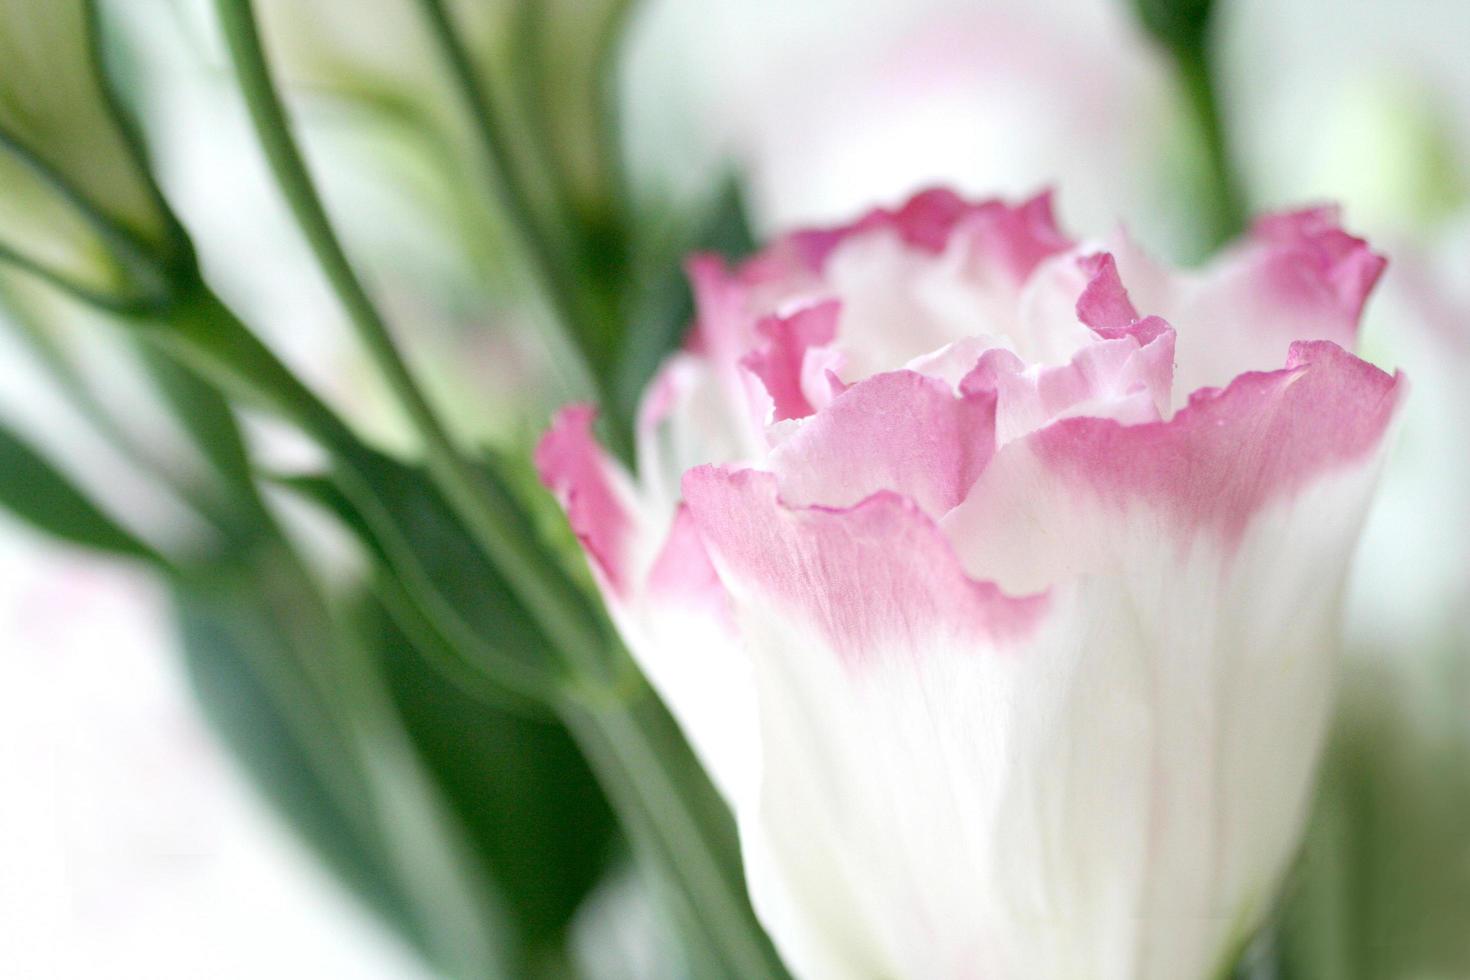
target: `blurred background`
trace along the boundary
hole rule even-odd
[[[1276,974],[1321,977],[1470,977],[1470,441],[1470,4],[1460,0],[1217,0],[1210,39],[1231,158],[1250,209],[1340,201],[1347,225],[1392,260],[1364,327],[1365,356],[1408,373],[1413,392],[1353,576],[1341,713],[1309,839],[1272,938],[1287,951]],[[758,239],[795,224],[833,221],[939,181],[976,195],[1020,196],[1053,185],[1063,226],[1099,238],[1121,221],[1152,250],[1189,262],[1206,251],[1196,187],[1209,167],[1168,61],[1122,0],[740,0],[647,0],[626,6],[611,97],[638,246],[603,249],[589,232],[592,260],[672,269],[690,244]],[[0,513],[0,977],[428,977],[435,971],[328,869],[259,788],[272,765],[224,748],[199,706],[210,675],[183,651],[192,634],[175,596],[135,565],[64,547]],[[458,430],[523,457],[552,409],[586,384],[558,353],[497,204],[484,193],[459,109],[405,0],[260,0],[265,39],[310,163],[348,250],[411,346],[415,367]],[[211,5],[188,0],[101,2],[106,50],[145,138],[162,191],[191,237],[211,285],[376,446],[409,448],[413,437],[356,343],[269,174],[240,98]],[[76,342],[96,311],[7,268],[0,286],[0,420],[51,450],[60,468],[152,539],[187,540],[198,533],[191,503],[159,485],[148,464],[191,466],[182,436],[150,400],[145,366],[125,343]],[[617,844],[582,841],[606,860],[569,920],[570,960],[587,976],[652,976],[679,971],[659,958],[659,927]],[[575,77],[597,4],[463,0],[457,9],[471,53],[494,75],[521,58],[545,59],[548,79]],[[567,200],[588,202],[584,228],[600,228],[597,153],[571,86],[540,93],[555,154],[566,161]],[[326,568],[352,568],[351,551],[321,516],[282,495],[270,504]],[[257,456],[283,469],[314,464],[316,449],[261,418],[244,420]],[[47,78],[24,73],[44,39],[20,35],[13,16],[0,32],[0,88]],[[688,314],[681,292],[651,272],[646,316],[677,332]],[[147,453],[125,459],[105,429],[120,418]],[[0,185],[0,230],[19,208],[14,183]],[[65,396],[73,376],[100,393],[94,406]],[[539,15],[542,43],[522,43]],[[627,378],[647,375],[633,351]]]

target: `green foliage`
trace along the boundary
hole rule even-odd
[[[612,377],[610,414],[627,426],[635,416],[638,400],[663,359],[682,343],[693,321],[695,311],[691,290],[681,260],[693,252],[714,252],[735,261],[751,254],[757,249],[739,182],[731,177],[723,182],[704,213],[690,223],[686,232],[657,248],[647,243],[640,251],[647,267],[639,278],[648,285],[633,297],[634,311],[628,316],[626,332],[620,339],[617,358],[609,372]]]
[[[1204,259],[1245,230],[1250,209],[1232,155],[1234,150],[1221,113],[1221,101],[1211,35],[1214,0],[1133,0],[1132,7],[1140,26],[1170,55],[1182,99],[1194,131],[1191,135],[1199,152],[1183,180],[1181,208],[1186,208],[1197,239],[1186,247],[1187,259]]]
[[[0,0],[0,159],[0,256],[107,304],[120,307],[157,306],[168,290],[168,270],[188,261],[187,246],[157,192],[137,145],[101,78],[98,30],[90,0]]]
[[[1132,5],[1139,22],[1152,37],[1167,48],[1174,51],[1198,50],[1205,44],[1214,7],[1214,0],[1132,0]]]
[[[519,948],[495,880],[477,859],[463,826],[444,800],[392,704],[379,669],[381,634],[360,632],[328,615],[298,564],[278,545],[266,543],[243,555],[194,569],[175,588],[186,662],[205,711],[265,792],[340,877],[448,976],[513,976]]]
[[[751,917],[740,873],[734,828],[727,810],[698,765],[671,718],[641,678],[630,674],[623,689],[551,699],[608,791],[637,852],[664,874],[673,915],[691,941],[690,955],[701,976],[783,976],[778,960]],[[506,666],[496,660],[545,650],[544,642],[509,625],[527,626],[489,604],[509,601],[488,587],[498,579],[474,552],[473,544],[431,484],[419,471],[377,456],[371,469],[375,495],[370,507],[360,509],[354,504],[351,473],[341,486],[324,477],[299,477],[281,481],[337,513],[364,538],[406,593],[390,587],[383,594],[398,629],[414,638],[419,654],[440,664],[445,678],[459,677],[464,687],[476,676],[503,676]],[[590,885],[592,879],[576,877],[583,860],[562,841],[561,860],[575,887],[552,890],[564,898]],[[589,788],[578,790],[578,776],[563,788],[542,787],[560,797],[567,792],[586,801],[601,798]],[[580,812],[600,818],[602,803]],[[401,539],[404,528],[413,528],[413,542]],[[569,911],[568,906],[548,902],[549,908]],[[369,513],[386,504],[392,513]],[[352,473],[370,472],[359,463]],[[478,792],[497,792],[483,783]]]
[[[199,453],[208,463],[214,478],[221,484],[220,491],[251,515],[258,516],[260,505],[245,443],[231,408],[219,391],[191,370],[151,345],[140,344],[140,353],[161,397],[172,410],[172,414],[186,430]]]
[[[148,560],[163,567],[167,562],[149,546],[124,528],[98,507],[44,457],[8,429],[0,425],[0,505],[39,529],[68,542],[123,557]]]
[[[142,345],[159,400],[199,451],[201,494],[186,494],[167,465],[152,475],[194,506],[214,532],[188,555],[155,555],[75,490],[39,454],[11,436],[0,440],[0,500],[49,532],[105,551],[152,559],[170,576],[188,668],[207,712],[251,774],[337,874],[447,976],[524,976],[565,960],[561,949],[571,917],[603,872],[617,837],[605,786],[626,829],[674,898],[704,975],[780,976],[780,965],[752,916],[743,890],[731,819],[673,723],[621,651],[594,603],[541,536],[516,472],[508,479],[444,430],[332,228],[292,136],[247,0],[220,0],[218,11],[262,144],[315,256],[423,440],[423,468],[373,450],[212,294],[195,263],[192,246],[156,191],[143,154],[105,85],[91,3],[63,0],[52,6],[0,0],[0,44],[20,44],[0,94],[0,171],[15,199],[0,206],[0,255],[117,316]],[[589,20],[583,5],[522,4],[517,25],[527,58],[509,61],[479,33],[462,45],[476,9],[412,0],[412,13],[431,27],[433,72],[450,67],[483,163],[515,190],[498,198],[526,239],[532,267],[570,342],[593,365],[618,439],[625,442],[634,391],[688,322],[687,294],[664,253],[633,256],[638,220],[625,209],[615,129],[606,102],[610,54],[629,4],[611,0]],[[234,412],[262,407],[318,444],[330,460],[326,475],[285,481],[333,511],[364,546],[364,574],[329,591],[304,565],[264,502]],[[736,250],[749,238],[733,188],[695,240]],[[622,374],[626,395],[609,394],[631,321],[661,309]],[[501,158],[491,106],[524,147]],[[37,74],[41,52],[63,78],[48,92]],[[80,381],[67,395],[100,405]],[[571,54],[551,49],[558,37],[574,42]],[[547,100],[572,109],[549,120]]]
[[[485,692],[485,676],[500,676],[514,663],[518,677],[548,673],[552,653],[497,571],[475,547],[424,472],[367,450],[353,469],[373,482],[374,498],[361,508],[330,477],[293,476],[278,481],[334,513],[356,534],[378,561],[374,635],[391,638],[383,643],[385,677],[414,738],[506,894],[528,947],[554,946],[583,897],[601,875],[613,832],[612,816],[594,778],[566,732],[553,716],[526,717],[524,701],[506,701],[506,690]],[[531,681],[553,696],[554,675]]]
[[[1277,975],[1287,980],[1328,977],[1350,980],[1466,976],[1470,968],[1470,856],[1470,730],[1463,713],[1470,679],[1453,643],[1444,656],[1387,671],[1356,665],[1323,766],[1323,777],[1304,852],[1282,909]],[[1433,678],[1432,685],[1405,685],[1402,679],[1418,670]]]
[[[338,468],[335,476],[294,476],[278,480],[331,511],[356,533],[384,570],[393,573],[395,592],[414,607],[407,610],[402,602],[389,603],[400,614],[401,626],[417,634],[432,630],[437,646],[452,650],[462,669],[483,674],[500,681],[505,696],[552,697],[560,680],[550,645],[508,586],[502,574],[474,544],[437,487],[423,472],[361,446],[352,455],[352,465]]]
[[[444,794],[498,886],[528,954],[561,948],[572,916],[605,869],[614,834],[612,815],[587,765],[567,732],[554,718],[532,718],[487,703],[454,683],[431,658],[415,647],[379,605],[367,613],[381,641],[382,670],[395,705],[432,778]]]
[[[230,580],[221,574],[174,589],[174,605],[181,652],[191,685],[209,723],[262,792],[343,883],[421,949],[425,944],[414,921],[410,900],[397,883],[377,837],[350,803],[365,797],[361,773],[344,738],[327,727],[327,711],[296,668],[279,612],[263,601],[250,576],[242,571]],[[351,776],[345,791],[341,788],[344,774]]]

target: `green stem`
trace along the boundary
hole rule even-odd
[[[360,284],[332,230],[292,137],[264,58],[249,0],[216,0],[245,97],[275,175],[323,268],[372,354],[425,439],[428,468],[487,556],[501,569],[537,624],[563,653],[582,681],[597,692],[625,662],[582,592],[525,538],[506,533],[503,523],[513,509],[495,505],[500,491],[481,479],[457,451],[403,364],[382,320]],[[661,706],[643,686],[644,695],[631,702],[593,692],[579,709],[563,702],[568,721],[575,724],[585,751],[599,762],[602,777],[622,802],[622,811],[685,899],[688,912],[702,923],[713,952],[736,977],[780,976],[780,966],[748,910],[732,850],[717,847],[712,826],[722,815],[721,805]],[[301,407],[299,394],[285,401],[328,430],[341,423],[323,421],[313,399]],[[444,12],[438,0],[425,0],[428,9]]]
[[[557,695],[553,701],[598,771],[624,822],[641,842],[642,850],[681,895],[687,918],[698,924],[715,952],[732,965],[733,976],[782,976],[745,900],[734,841],[726,828],[730,819],[666,712],[640,678],[632,691],[590,684],[578,698]],[[212,294],[201,286],[191,306],[175,315],[154,338],[248,400],[261,403],[308,433],[338,460],[338,471],[362,508],[376,501],[372,473],[358,467],[364,450],[355,434]],[[524,683],[522,663],[492,657],[492,647],[478,644],[473,669],[482,671],[506,692],[545,697],[546,679]],[[436,624],[458,646],[467,640],[457,632],[459,620],[442,602],[424,593],[432,584],[418,581],[404,569],[401,557],[394,567]],[[760,970],[749,968],[763,956]]]
[[[739,863],[727,812],[660,703],[639,677],[632,691],[587,682],[581,697],[557,696],[555,705],[587,754],[645,855],[675,886],[687,915],[734,977],[782,976],[779,965],[751,914],[739,877]],[[371,473],[355,467],[364,449],[342,421],[201,285],[192,305],[152,337],[248,400],[265,404],[322,444],[339,461],[340,473],[363,507],[374,501]],[[491,660],[489,649],[477,650],[474,666],[509,692],[522,694],[522,665]],[[417,598],[435,616],[437,629],[457,626],[458,619],[421,593]],[[403,587],[412,590],[414,581],[399,567]]]
[[[348,426],[309,389],[203,284],[199,283],[158,331],[151,333],[148,338],[246,401],[256,403],[291,422],[327,450],[335,462],[337,474],[359,509],[383,511],[388,505],[380,499],[368,451]],[[498,652],[491,644],[475,643],[476,667],[512,696],[543,702],[555,683],[551,671],[540,671]],[[401,568],[401,553],[398,570],[407,587],[414,582],[412,570]],[[457,627],[459,620],[450,617],[448,623]],[[442,613],[442,605],[430,607]]]
[[[1212,252],[1244,231],[1248,216],[1248,208],[1233,164],[1227,132],[1221,115],[1217,81],[1206,46],[1202,42],[1198,47],[1177,49],[1173,54],[1187,106],[1196,125],[1204,154],[1203,194],[1205,241],[1207,251]]]
[[[419,0],[427,24],[472,123],[475,141],[486,166],[495,177],[495,185],[503,207],[519,231],[548,301],[582,359],[580,375],[596,392],[604,407],[615,406],[610,385],[612,371],[597,369],[590,341],[601,333],[595,322],[597,314],[589,309],[573,268],[563,261],[551,236],[542,225],[519,166],[511,153],[508,129],[496,108],[487,79],[476,68],[455,27],[444,0]],[[631,460],[632,452],[628,426],[620,419],[612,419],[606,431],[609,450],[626,461]]]
[[[443,616],[442,606],[423,589],[416,592],[394,575],[384,573],[371,576],[372,591],[398,628],[418,651],[457,689],[468,697],[519,717],[543,720],[551,716],[549,705],[561,696],[557,681],[528,675],[516,690],[508,691],[506,684],[489,675],[462,652],[466,648],[475,650],[480,661],[493,660],[498,654],[467,627],[452,640],[446,636],[445,621],[460,622],[457,616]],[[504,662],[515,664],[508,658],[500,658]]]
[[[365,773],[369,806],[376,816],[387,859],[412,901],[420,928],[433,963],[451,977],[509,977],[519,954],[499,892],[490,881],[435,777],[427,770],[393,700],[378,659],[368,652],[383,641],[342,603],[319,596],[334,643],[332,662],[351,707],[354,724],[349,734]]]
[[[617,67],[619,63],[620,44],[638,4],[636,0],[616,0],[605,18],[595,50],[596,66],[593,79],[597,89],[592,95],[599,105],[597,143],[600,172],[604,175],[615,209],[626,208],[625,196],[629,186],[626,161],[621,140],[622,121],[621,102],[619,97]]]
[[[105,214],[62,173],[5,129],[0,128],[0,153],[6,153],[41,182],[82,219],[106,246],[135,293],[114,295],[82,285],[7,246],[0,246],[0,256],[97,305],[120,312],[134,312],[160,308],[169,301],[168,286],[171,272],[130,229],[123,227]]]
[[[542,100],[547,76],[546,51],[543,41],[548,29],[547,0],[515,0],[508,27],[514,56],[508,88],[525,120],[526,144],[544,175],[550,197],[561,205],[563,213],[579,203],[581,195],[559,149],[553,114]],[[431,19],[445,60],[480,133],[481,148],[496,174],[504,196],[525,192],[509,184],[520,183],[521,175],[504,148],[509,145],[507,128],[494,109],[496,105],[486,73],[477,71],[451,22],[444,14],[444,3],[425,0],[425,15]],[[501,148],[502,168],[489,157],[495,147]]]
[[[693,930],[698,952],[722,976],[737,978],[779,978],[787,975],[767,938],[753,917],[739,871],[738,846],[730,816],[661,703],[644,682],[626,698],[594,700],[563,706],[563,719],[587,755],[642,858],[662,871],[673,892],[677,917]]]
[[[120,416],[106,405],[70,356],[47,330],[31,307],[0,287],[0,300],[18,334],[50,377],[58,392],[65,396],[96,433],[143,473],[158,483],[161,489],[191,509],[197,517],[218,531],[228,530],[230,521],[226,506],[189,474],[181,472],[152,445],[146,442],[130,429]]]
[[[231,394],[282,417],[334,452],[353,449],[359,444],[351,429],[264,344],[260,341],[201,280],[189,288],[181,287],[180,300],[159,321],[141,320],[147,339],[214,381]]]
[[[499,500],[499,491],[484,481],[457,447],[411,375],[382,318],[357,277],[331,225],[293,137],[283,107],[268,68],[250,0],[217,0],[216,5],[243,93],[268,162],[305,237],[367,351],[424,441],[425,461],[431,475],[485,552],[504,570],[517,595],[555,644],[580,670],[595,676],[606,672],[608,643],[599,618],[582,592],[548,562],[522,534],[505,530],[511,510]]]

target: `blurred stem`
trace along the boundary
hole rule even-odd
[[[201,281],[165,322],[165,328],[151,335],[153,341],[247,401],[259,403],[290,422],[319,443],[333,458],[339,476],[355,490],[355,504],[365,509],[379,504],[372,469],[365,463],[369,453],[349,427],[284,365]],[[550,671],[538,670],[497,652],[488,644],[477,645],[477,667],[510,695],[543,702],[555,683]]]
[[[193,511],[198,518],[218,531],[227,531],[231,525],[231,517],[225,505],[188,474],[181,472],[152,445],[146,443],[113,411],[105,404],[77,366],[26,305],[13,300],[8,291],[0,285],[0,299],[17,333],[28,346],[55,386],[100,437],[111,444],[122,456]]]
[[[1199,43],[1171,50],[1188,109],[1197,128],[1205,171],[1201,176],[1203,244],[1207,255],[1245,231],[1248,214],[1247,206],[1232,159],[1232,151],[1221,113],[1218,81],[1207,46],[1202,38]]]
[[[614,197],[613,206],[618,209],[624,206],[623,196],[629,188],[627,169],[621,138],[622,115],[618,89],[617,69],[621,42],[638,4],[638,0],[616,0],[606,17],[596,48],[595,56],[597,61],[594,78],[599,90],[591,94],[599,107],[597,142],[600,169]]]
[[[512,32],[515,54],[511,83],[521,110],[526,114],[531,138],[564,208],[574,212],[583,225],[619,219],[625,208],[626,173],[620,137],[621,116],[615,77],[619,42],[636,5],[635,0],[609,0],[597,21],[591,52],[589,86],[575,94],[576,99],[586,99],[594,130],[592,144],[595,156],[595,170],[590,187],[580,187],[565,164],[554,115],[543,98],[555,82],[548,64],[546,42],[557,43],[550,0],[516,0],[512,18]],[[586,227],[580,229],[584,237],[597,229]],[[482,79],[481,91],[489,98]]]
[[[679,918],[693,929],[701,953],[718,965],[719,975],[734,978],[781,978],[787,974],[751,911],[741,876],[738,846],[729,813],[655,693],[640,679],[637,689],[624,698],[568,702],[562,717],[591,761],[642,859],[661,872],[677,901]]]
[[[515,55],[509,86],[526,118],[528,140],[546,173],[552,194],[565,211],[579,200],[580,194],[560,154],[551,115],[540,102],[547,76],[546,52],[542,42],[548,21],[547,0],[515,0],[510,17],[510,32]],[[501,156],[506,158],[506,127],[501,125],[494,110],[493,96],[486,73],[473,70],[473,62],[466,60],[463,68],[453,67],[456,83],[466,90],[465,102],[469,103],[468,85],[473,85],[478,99],[488,110],[489,127],[480,121],[480,113],[471,108],[477,126],[496,134],[495,145],[501,148]],[[452,25],[435,26],[435,32],[462,49]],[[498,179],[502,187],[513,171],[508,169]],[[454,59],[445,47],[445,60],[453,65]],[[442,7],[444,3],[426,0],[427,5]],[[514,162],[506,159],[507,168]],[[426,10],[426,16],[436,17]]]
[[[0,152],[10,156],[46,186],[92,229],[121,267],[130,287],[136,290],[134,295],[113,294],[81,284],[0,242],[0,257],[95,305],[119,312],[132,312],[160,307],[169,300],[168,285],[171,273],[134,233],[113,221],[56,168],[4,129],[0,127]]]
[[[519,528],[513,526],[515,511],[461,454],[419,390],[392,341],[385,324],[357,278],[332,229],[293,138],[265,60],[250,0],[215,0],[248,108],[273,172],[317,258],[372,355],[424,439],[427,466],[452,507],[577,676],[584,698],[562,699],[559,705],[609,790],[618,799],[625,821],[685,900],[686,912],[698,924],[714,955],[733,977],[781,976],[781,967],[752,916],[740,882],[738,856],[719,840],[733,841],[733,835],[718,829],[730,819],[667,713],[639,677],[636,696],[616,696],[613,673],[630,670],[630,663],[603,626],[603,619],[568,575]],[[284,404],[340,442],[342,424],[296,381],[278,377],[287,370],[266,351],[269,361],[261,366],[286,387]],[[474,82],[440,0],[422,0],[439,25],[440,39],[457,60],[466,85]],[[264,347],[244,330],[250,357],[261,358]]]
[[[458,624],[457,617],[442,614],[436,618],[420,609],[436,606],[421,589],[416,596],[400,576],[383,573],[373,575],[370,582],[372,591],[396,625],[422,655],[458,690],[470,698],[524,718],[545,719],[552,715],[549,705],[561,695],[558,686],[548,679],[529,677],[515,686],[519,689],[516,697],[507,697],[507,686],[474,665],[462,650],[475,649],[479,661],[494,661],[497,653],[467,627],[454,635],[457,643],[444,636],[449,623]]]
[[[605,686],[596,677],[584,678],[575,691],[548,698],[574,734],[649,864],[671,883],[682,904],[685,919],[697,924],[697,934],[731,977],[781,977],[781,969],[750,910],[739,875],[740,866],[729,815],[671,719],[646,684],[630,667],[621,688]],[[367,500],[374,492],[371,473],[354,467],[363,450],[350,430],[201,284],[192,307],[175,315],[156,340],[174,346],[210,376],[229,380],[233,389],[265,403],[321,443],[339,462],[339,473]],[[528,690],[523,678],[524,666],[504,658],[489,660],[483,650],[473,665],[511,693],[536,696],[543,682]]]
[[[350,734],[365,773],[368,802],[376,817],[390,863],[420,909],[419,923],[433,962],[450,977],[509,977],[520,954],[505,924],[507,918],[499,895],[487,879],[439,786],[428,772],[402,722],[377,660],[371,654],[375,637],[344,603],[320,599],[334,645],[332,661],[353,708]]]
[[[606,674],[608,647],[600,620],[584,594],[517,529],[509,529],[511,511],[497,505],[498,491],[483,480],[457,446],[418,386],[393,341],[386,324],[360,282],[331,226],[290,130],[286,115],[268,68],[250,0],[217,0],[216,4],[241,88],[271,169],[305,237],[366,349],[424,442],[425,461],[431,475],[487,555],[504,570],[511,585],[542,628],[574,666],[586,676],[597,677]]]
[[[600,334],[599,312],[587,303],[587,293],[580,286],[575,268],[559,253],[555,242],[539,219],[527,185],[510,149],[509,130],[497,109],[488,78],[476,68],[455,27],[444,0],[419,0],[420,7],[459,95],[472,119],[475,142],[491,174],[503,206],[519,231],[548,300],[582,360],[581,373],[606,409],[617,405],[611,390],[612,374],[607,365],[594,362],[598,354],[589,341]],[[605,435],[609,449],[625,462],[632,459],[630,428],[625,419],[610,416]],[[559,202],[564,210],[570,202],[563,201]],[[552,160],[553,173],[559,173]]]

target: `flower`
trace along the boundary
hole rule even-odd
[[[1384,263],[1323,208],[1263,218],[1243,241],[1198,273],[1165,269],[1121,237],[1107,247],[1074,243],[1056,228],[1047,194],[1014,206],[932,190],[843,228],[793,233],[733,271],[711,257],[691,261],[699,319],[688,348],[673,357],[644,400],[636,480],[596,449],[586,407],[564,409],[537,453],[543,479],[558,492],[622,634],[735,809],[753,904],[787,962],[800,977],[1206,977],[1222,967],[1267,910],[1299,836],[1330,704],[1342,581],[1403,382],[1349,354],[1362,306]]]

